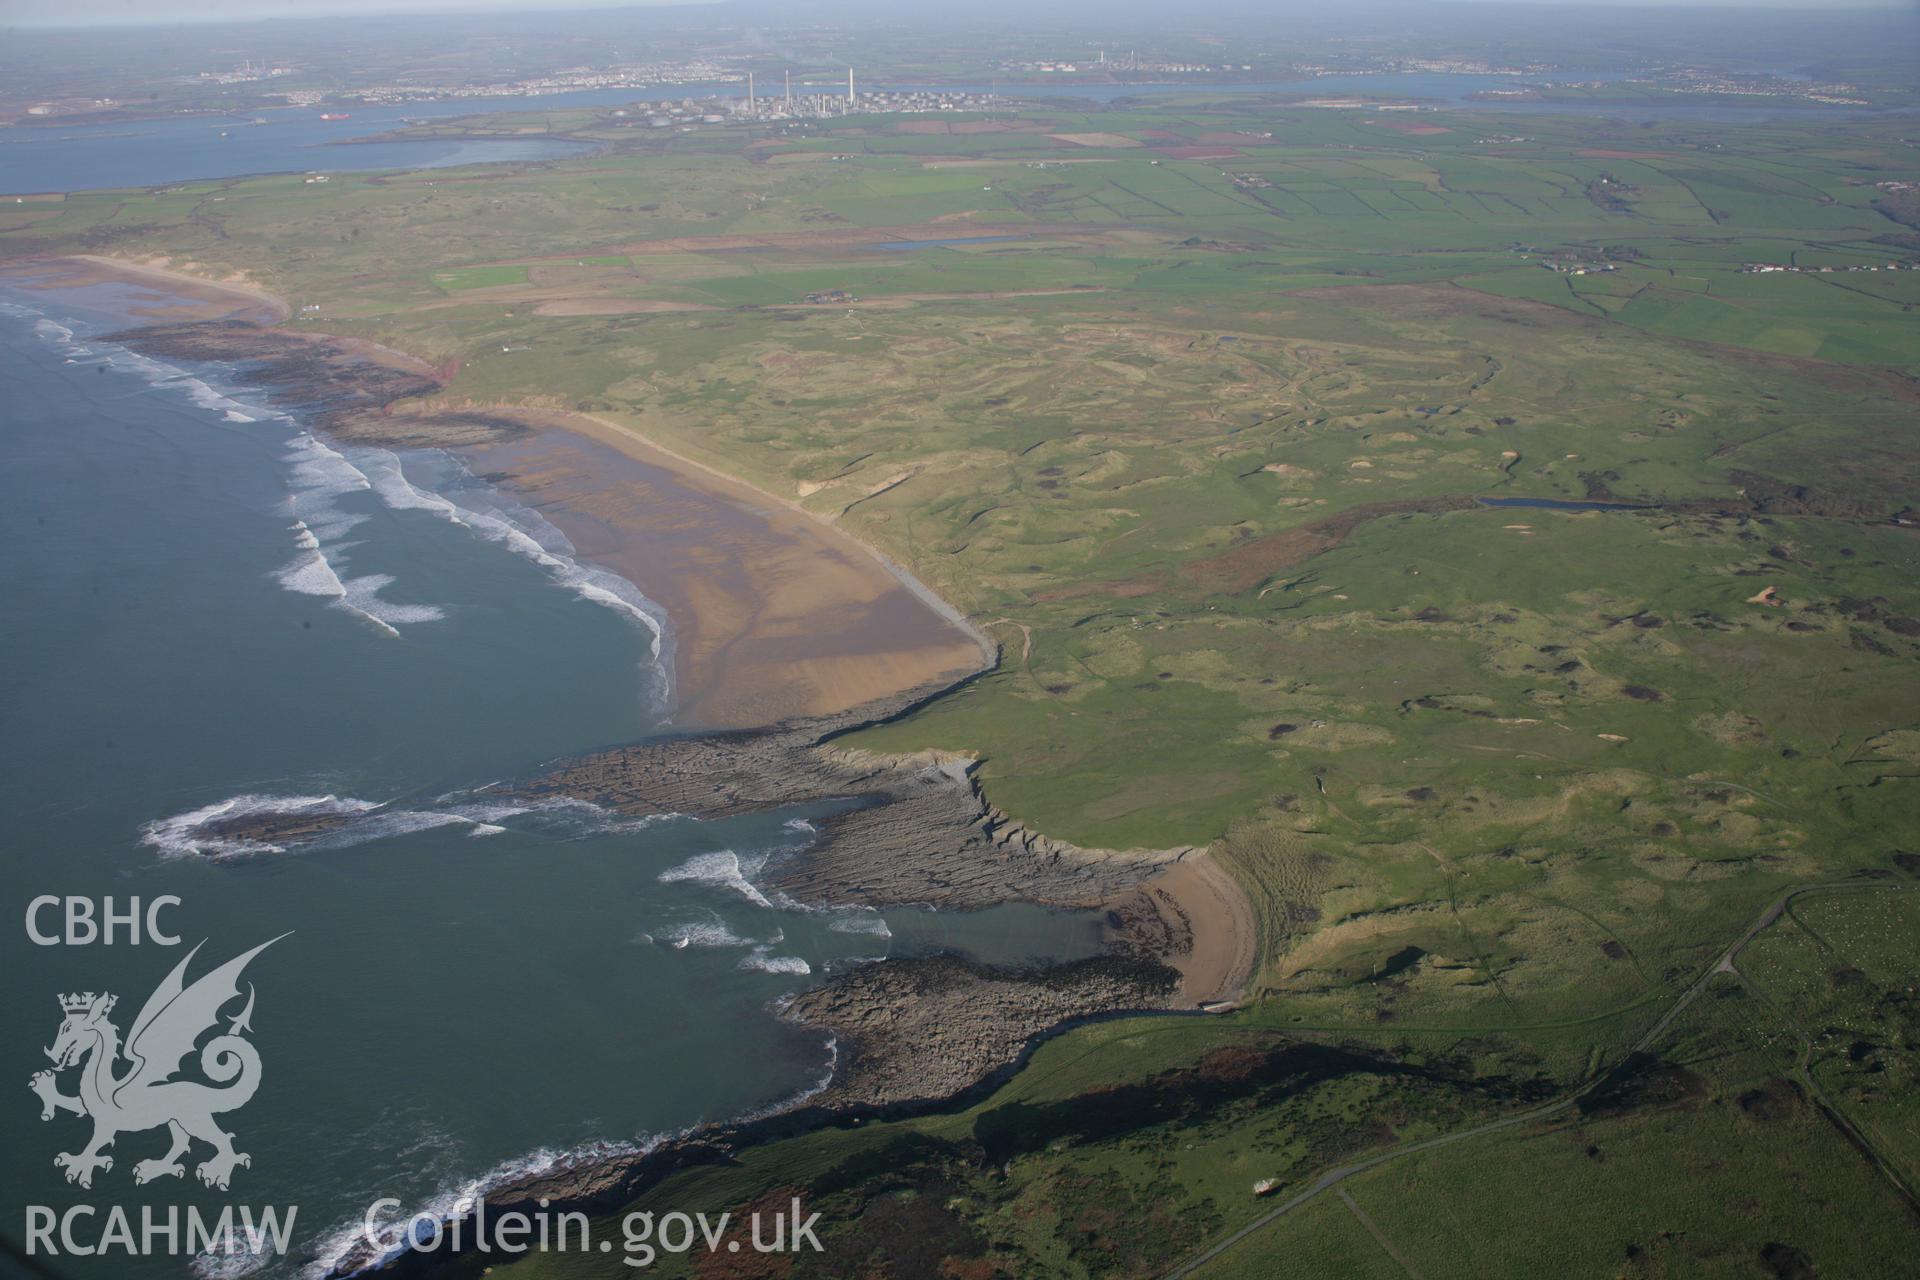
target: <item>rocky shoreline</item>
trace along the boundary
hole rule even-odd
[[[836,1070],[824,1090],[785,1112],[749,1122],[704,1128],[641,1153],[593,1157],[486,1190],[491,1210],[544,1201],[555,1210],[610,1211],[678,1168],[728,1157],[739,1146],[825,1124],[944,1105],[1003,1080],[1041,1038],[1081,1019],[1192,1006],[1174,964],[1193,950],[1194,923],[1171,895],[1142,886],[1167,865],[1202,854],[1195,848],[1118,851],[1083,849],[1033,832],[987,803],[967,758],[934,754],[885,758],[835,744],[852,730],[901,716],[958,686],[945,678],[838,714],[794,719],[762,728],[667,737],[597,752],[496,791],[524,798],[572,797],[627,814],[675,813],[708,819],[802,805],[831,806],[810,849],[770,868],[764,886],[809,904],[926,905],[961,911],[1011,901],[1105,909],[1114,940],[1109,955],[1070,963],[1020,968],[987,966],[949,954],[872,962],[788,1000],[780,1015],[830,1032],[837,1047]],[[236,363],[240,379],[311,416],[315,426],[336,440],[395,448],[457,448],[514,440],[534,428],[509,413],[396,410],[441,388],[441,371],[367,342],[265,329],[244,322],[159,324],[114,335],[112,340],[161,359]],[[333,1265],[332,1275],[423,1272],[445,1264],[445,1256],[408,1254],[385,1258],[363,1245]],[[220,834],[242,838],[300,838],[318,834],[327,820],[308,816],[291,829],[255,830],[243,819]]]
[[[1193,950],[1193,928],[1174,902],[1141,886],[1166,865],[1199,854],[1197,849],[1113,851],[1084,849],[1030,832],[986,802],[965,759],[928,754],[891,759],[834,747],[834,739],[850,730],[897,717],[947,689],[931,687],[840,715],[745,732],[663,739],[604,751],[570,762],[508,792],[528,798],[570,797],[632,815],[672,812],[707,819],[809,804],[834,803],[842,807],[813,821],[819,835],[807,850],[767,869],[763,885],[810,904],[923,905],[962,911],[1017,900],[1060,906],[1105,908],[1114,939],[1113,954],[1100,960],[1020,970],[994,968],[946,957],[876,961],[794,998],[782,1016],[834,1031],[842,1061],[822,1100],[883,1107],[949,1096],[1017,1058],[1029,1040],[1060,1021],[1104,1012],[1177,1008],[1179,975],[1168,966]]]
[[[803,858],[770,869],[769,885],[811,904],[924,905],[956,909],[979,908],[1011,900],[1084,907],[1108,903],[1165,865],[1200,852],[1195,847],[1121,851],[1085,849],[1032,832],[988,803],[973,776],[970,758],[932,753],[889,758],[835,747],[834,740],[853,730],[895,719],[956,686],[945,684],[918,689],[835,716],[799,720],[766,729],[666,738],[609,749],[570,761],[531,782],[508,788],[515,796],[580,798],[627,815],[674,813],[706,819],[809,804],[839,803],[838,811],[813,821],[820,835]]]
[[[483,1188],[484,1218],[469,1209],[443,1220],[443,1227],[457,1223],[462,1250],[396,1251],[360,1241],[329,1264],[323,1280],[348,1280],[359,1276],[408,1277],[436,1275],[474,1251],[477,1238],[499,1248],[493,1233],[507,1215],[613,1214],[667,1178],[687,1169],[733,1162],[742,1150],[830,1127],[847,1127],[972,1105],[1010,1081],[1042,1043],[1077,1026],[1116,1014],[1157,1011],[1182,1016],[1152,1003],[1172,989],[1172,972],[1152,962],[1109,956],[1041,969],[994,968],[945,955],[905,961],[880,961],[857,970],[858,985],[817,988],[815,1007],[838,1031],[873,1016],[873,1009],[905,997],[921,1003],[920,1025],[931,1026],[957,1016],[984,1034],[982,1043],[997,1043],[1001,1033],[988,1025],[1001,1016],[1023,1017],[1031,1028],[1011,1057],[991,1065],[978,1053],[933,1083],[940,1092],[883,1102],[831,1085],[785,1109],[739,1121],[701,1126],[645,1149],[614,1155],[591,1155]],[[843,1041],[837,1050],[842,1063],[862,1051]],[[876,1061],[864,1075],[885,1079],[890,1066]],[[964,1032],[947,1040],[961,1046],[968,1037]]]
[[[823,1088],[789,1109],[747,1122],[703,1127],[643,1152],[593,1157],[484,1189],[490,1219],[515,1211],[610,1213],[680,1169],[729,1160],[742,1147],[819,1128],[961,1105],[1004,1082],[1044,1038],[1094,1017],[1181,1009],[1181,974],[1168,963],[1193,950],[1193,924],[1170,898],[1145,883],[1169,862],[1195,855],[1194,849],[1118,853],[1080,848],[1030,833],[985,802],[963,760],[930,756],[883,758],[833,747],[835,737],[901,715],[947,689],[933,686],[836,716],[749,731],[668,738],[602,751],[500,791],[523,798],[572,797],[632,815],[667,812],[714,818],[811,803],[838,802],[846,807],[814,822],[820,834],[812,847],[772,870],[764,885],[811,903],[926,904],[961,910],[1012,900],[1106,908],[1115,940],[1108,955],[1068,963],[1020,967],[987,965],[949,954],[867,963],[786,1001],[779,1016],[830,1032],[836,1048],[836,1067]],[[382,1254],[363,1244],[334,1264],[328,1280],[363,1274],[430,1275],[450,1260],[444,1253]],[[461,1239],[471,1240],[480,1224],[463,1221]]]
[[[1147,882],[1168,863],[1197,853],[1190,849],[1120,853],[1083,849],[1030,833],[985,802],[963,761],[927,756],[888,759],[834,748],[836,735],[901,714],[945,690],[933,687],[839,716],[750,731],[669,738],[595,753],[499,792],[520,798],[578,798],[628,814],[667,812],[716,818],[809,803],[840,802],[847,807],[816,822],[816,844],[772,871],[764,886],[812,903],[923,904],[965,910],[1011,900],[1106,908],[1114,940],[1108,955],[1055,965],[995,966],[943,954],[867,963],[785,1001],[778,1016],[831,1033],[837,1061],[824,1087],[785,1109],[747,1121],[701,1127],[642,1152],[593,1156],[483,1189],[490,1221],[513,1211],[611,1213],[681,1169],[731,1160],[741,1148],[818,1129],[963,1105],[1005,1083],[1042,1041],[1086,1020],[1121,1014],[1192,1010],[1173,962],[1193,950],[1193,925],[1172,899]],[[453,1260],[447,1253],[384,1253],[362,1243],[328,1270],[328,1280],[371,1274],[432,1275]],[[461,1214],[463,1241],[485,1233],[486,1223]]]
[[[244,321],[156,324],[107,335],[106,340],[159,359],[237,364],[237,380],[263,389],[282,405],[311,414],[316,426],[338,440],[397,448],[453,448],[525,436],[530,427],[508,416],[455,410],[417,416],[394,411],[397,403],[437,392],[443,384],[442,370],[366,341],[267,329]]]

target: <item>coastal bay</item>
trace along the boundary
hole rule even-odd
[[[918,703],[991,663],[992,649],[889,562],[819,519],[594,418],[504,406],[424,411],[433,366],[366,341],[259,328],[262,299],[209,282],[167,298],[151,269],[117,276],[111,263],[34,264],[13,273],[16,284],[133,288],[150,327],[116,339],[166,360],[224,362],[280,402],[301,405],[337,445],[453,454],[483,483],[509,493],[566,533],[581,558],[631,575],[670,619],[680,733],[485,791],[488,801],[576,802],[640,824],[663,812],[725,822],[812,805],[820,837],[762,868],[763,883],[831,912],[929,904],[966,915],[1025,900],[1080,914],[1060,919],[1065,938],[1089,912],[1101,914],[1113,964],[966,960],[911,953],[830,974],[816,997],[789,1006],[788,1017],[839,1042],[830,1106],[933,1105],[1017,1061],[1031,1040],[1061,1022],[1123,1009],[1175,1008],[1233,994],[1251,962],[1250,914],[1220,909],[1219,876],[1196,849],[1110,853],[1080,850],[1029,832],[983,798],[962,761],[873,759],[833,747],[836,734]],[[360,812],[309,809],[218,818],[191,834],[240,845],[323,850],[352,831]],[[717,750],[748,758],[724,792],[706,754]],[[559,1162],[571,1178],[607,1155]],[[937,1001],[917,974],[939,972]],[[658,785],[664,770],[683,779],[679,790]]]
[[[22,893],[0,1006],[26,1032],[36,1105],[0,1110],[16,1249],[77,1280],[501,1279],[1130,1280],[1140,1276],[1876,1274],[1916,1249],[1920,692],[1915,21],[1884,14],[1752,14],[1716,37],[1695,14],[1334,15],[1205,14],[1104,27],[1098,51],[1047,25],[740,19],[724,6],[34,32],[23,22],[0,115],[0,592],[13,679],[0,686],[0,864]],[[177,1176],[153,1130],[83,1154],[88,1118],[133,1114],[96,1072],[118,1056],[151,1063],[147,992],[251,954],[237,1023],[266,1071],[228,1089],[236,1157],[197,1149]],[[112,1258],[68,1243],[62,1211],[300,1206],[285,1242]],[[101,918],[164,899],[179,947],[47,945],[61,897]],[[773,1210],[815,1242],[780,1258],[760,1247]],[[582,1239],[509,1239],[563,1213]]]

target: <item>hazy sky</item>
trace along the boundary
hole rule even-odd
[[[36,25],[156,24],[184,21],[244,21],[264,18],[364,14],[399,14],[481,10],[522,11],[649,7],[661,4],[700,3],[704,0],[563,0],[554,4],[536,0],[0,0],[0,25]]]
[[[677,3],[700,3],[704,0],[522,0],[0,0],[0,26],[63,26],[173,23],[182,21],[239,20],[326,15],[391,14],[489,10],[522,11],[649,7]],[[1818,9],[1913,8],[1920,0],[1535,0],[1539,2],[1670,8],[1708,4],[1777,8]],[[881,7],[890,20],[908,19],[925,0],[896,0]],[[797,19],[818,6],[796,0],[789,7]],[[1044,16],[1050,6],[1043,0],[1036,0],[1028,11]],[[767,10],[784,6],[759,4],[756,16],[765,21]],[[1183,18],[1194,17],[1194,10],[1178,9]],[[1086,5],[1072,5],[1074,9],[1085,13]],[[939,4],[940,11],[950,13],[948,5]]]

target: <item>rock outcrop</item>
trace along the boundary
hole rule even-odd
[[[993,968],[951,956],[934,956],[864,965],[838,980],[799,995],[786,1008],[787,1016],[834,1032],[840,1068],[818,1101],[823,1105],[886,1106],[946,1099],[1014,1063],[1030,1040],[1073,1019],[1119,1010],[1165,1008],[1178,985],[1178,973],[1152,959],[1112,956],[1034,969]]]
[[[570,796],[630,814],[677,813],[708,819],[799,805],[837,802],[843,807],[816,822],[820,837],[803,855],[768,869],[771,885],[803,901],[822,903],[856,902],[873,906],[928,904],[954,909],[972,909],[1014,900],[1081,906],[1105,903],[1168,864],[1196,852],[1193,848],[1121,851],[1086,849],[1030,831],[987,803],[971,775],[971,760],[932,753],[896,758],[836,748],[832,740],[851,729],[898,716],[940,690],[920,690],[837,717],[792,722],[766,730],[663,739],[603,751],[565,764],[517,791],[533,797]]]

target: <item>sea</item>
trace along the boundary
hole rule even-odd
[[[320,1275],[353,1239],[374,1200],[437,1212],[494,1181],[596,1154],[637,1150],[694,1126],[790,1107],[824,1085],[837,1060],[830,1037],[776,1017],[783,998],[835,974],[888,955],[953,951],[1003,963],[1094,954],[1103,942],[1096,917],[1011,905],[974,913],[805,907],[762,885],[770,860],[803,856],[823,808],[701,822],[669,813],[621,816],[583,802],[515,800],[502,786],[571,755],[672,730],[671,620],[630,584],[581,561],[558,530],[445,455],[334,445],[223,366],[165,364],[111,342],[136,298],[111,286],[64,291],[0,289],[0,652],[0,848],[10,925],[0,929],[7,1061],[17,1092],[0,1111],[0,1234],[23,1243],[22,1206],[298,1206],[291,1256],[57,1259],[59,1275]],[[271,939],[242,975],[262,1078],[255,1098],[221,1120],[250,1159],[223,1193],[186,1176],[135,1186],[134,1165],[165,1152],[165,1129],[122,1133],[90,1189],[69,1184],[53,1157],[82,1149],[89,1126],[64,1111],[45,1121],[26,1083],[49,1062],[67,993],[113,993],[121,1032],[193,947],[187,981]],[[98,922],[167,899],[154,919],[175,947],[117,928],[110,945],[67,943],[67,900]],[[243,823],[258,816],[320,817],[323,835],[278,844]]]
[[[1103,944],[1098,918],[1012,905],[975,913],[806,907],[765,886],[770,861],[803,856],[824,810],[792,810],[711,822],[512,798],[510,784],[559,759],[673,730],[672,620],[630,584],[580,559],[559,531],[447,455],[336,445],[225,366],[157,362],[113,342],[137,300],[108,285],[57,293],[0,285],[0,858],[13,926],[0,927],[2,1057],[19,1090],[0,1112],[0,1238],[21,1246],[30,1205],[61,1216],[90,1205],[295,1208],[291,1252],[54,1259],[54,1274],[80,1276],[320,1276],[354,1243],[375,1200],[436,1213],[500,1180],[804,1102],[834,1071],[837,1045],[776,1015],[791,994],[878,957],[950,951],[1004,964],[1093,954]],[[249,1158],[223,1193],[186,1175],[135,1185],[135,1164],[164,1154],[164,1130],[123,1133],[88,1189],[69,1183],[53,1157],[83,1148],[88,1124],[63,1111],[46,1120],[26,1084],[49,1060],[69,993],[112,993],[122,1031],[193,947],[187,981],[269,941],[244,971],[248,1021],[263,1066],[257,1095],[222,1121]],[[570,145],[535,139],[328,144],[418,119],[513,107],[615,105],[641,96],[732,94],[730,85],[354,109],[352,122],[321,122],[313,110],[265,110],[265,124],[196,119],[0,130],[0,191],[151,185],[262,172],[463,164],[567,155]],[[35,942],[28,927],[64,939],[66,910],[122,916],[166,899],[154,920],[179,946],[117,934],[111,945]],[[1374,76],[1255,86],[1286,91],[1391,92],[1459,101],[1491,78]],[[317,818],[322,835],[279,845],[245,827],[257,817]],[[1169,86],[1059,86],[1050,93],[1092,100],[1173,90]]]

